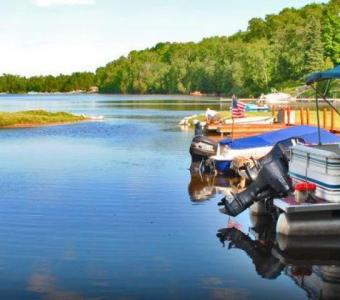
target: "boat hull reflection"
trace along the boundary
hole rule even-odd
[[[252,224],[247,234],[243,232],[238,228],[233,227],[220,229],[217,234],[220,241],[229,249],[236,249],[245,252],[252,261],[259,276],[266,279],[274,279],[280,276],[287,276],[291,278],[296,285],[305,291],[308,299],[339,299],[340,291],[340,241],[338,236],[318,237],[292,237],[275,234],[275,218],[265,217],[258,217],[252,216],[251,220]]]
[[[198,172],[191,172],[191,180],[188,186],[188,191],[191,201],[196,202],[203,202],[212,199],[215,195],[220,194],[224,194],[230,186],[230,182],[228,178],[224,176],[219,175],[202,173]]]

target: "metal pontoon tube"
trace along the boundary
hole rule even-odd
[[[340,235],[340,214],[330,211],[324,211],[326,212],[305,213],[307,214],[301,213],[290,214],[282,213],[279,217],[276,228],[277,233],[290,236],[321,236]]]

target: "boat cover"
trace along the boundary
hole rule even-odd
[[[295,126],[254,136],[238,139],[232,141],[231,139],[225,139],[220,142],[221,145],[227,145],[233,149],[242,149],[262,147],[268,146],[272,146],[278,142],[290,138],[303,138],[307,143],[312,144],[318,144],[318,128],[313,126]],[[340,137],[325,130],[321,128],[321,142],[327,144],[331,144],[340,143]]]
[[[339,65],[332,69],[331,69],[321,72],[317,72],[312,74],[307,77],[306,82],[307,85],[310,85],[314,83],[319,81],[340,78],[340,65]]]

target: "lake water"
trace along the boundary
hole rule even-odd
[[[336,254],[307,251],[310,255],[289,260],[278,253],[272,226],[261,224],[267,220],[250,218],[247,211],[232,221],[218,210],[217,203],[222,196],[218,193],[229,183],[225,178],[191,176],[188,170],[190,163],[189,146],[194,132],[180,130],[177,124],[180,118],[219,105],[208,99],[199,104],[194,98],[167,96],[121,96],[76,95],[26,96],[0,96],[0,112],[41,108],[53,111],[63,111],[105,116],[104,121],[63,126],[0,131],[0,155],[1,159],[0,178],[0,299],[300,299],[325,297],[339,292],[340,267],[335,266]],[[229,222],[236,223],[239,230],[227,229]],[[329,241],[318,241],[317,245],[326,245]],[[301,247],[292,254],[300,253]]]

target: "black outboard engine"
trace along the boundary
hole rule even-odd
[[[203,135],[203,128],[201,123],[199,122],[198,121],[195,125],[195,136],[199,136]]]
[[[217,151],[217,147],[218,143],[210,139],[202,134],[202,127],[200,123],[195,124],[195,136],[192,141],[191,144],[190,149],[190,153],[192,160],[190,170],[198,170],[201,166],[208,158],[214,155],[216,155]]]
[[[264,201],[272,199],[275,197],[283,197],[288,195],[292,190],[292,185],[290,177],[288,175],[289,149],[286,145],[290,143],[287,140],[279,142],[263,160],[261,163],[261,167],[255,180],[250,184],[246,190],[237,194],[228,195],[218,204],[225,207],[225,213],[231,216],[236,216],[252,205],[255,202],[260,201]]]
[[[257,177],[263,165],[267,163],[269,161],[273,159],[273,157],[280,157],[282,154],[288,162],[289,160],[289,153],[291,147],[297,144],[305,144],[305,143],[304,139],[295,137],[296,138],[291,138],[278,142],[268,154],[261,158],[257,160],[254,160],[254,166],[250,167],[245,165],[245,169],[246,179],[250,181],[254,181]]]

